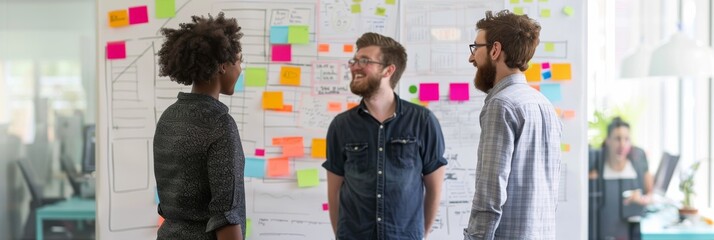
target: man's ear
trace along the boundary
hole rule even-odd
[[[396,66],[394,64],[390,64],[383,69],[383,73],[384,77],[392,78],[391,77],[393,73],[394,75],[395,69],[396,71]]]
[[[219,72],[220,74],[224,74],[226,72],[227,68],[226,63],[221,63],[223,64],[219,64]]]
[[[501,42],[495,41],[492,45],[491,51],[489,53],[491,60],[495,61],[500,57],[503,55]]]

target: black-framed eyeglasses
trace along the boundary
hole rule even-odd
[[[483,44],[475,43],[473,44],[469,44],[469,47],[471,54],[475,54],[474,53],[479,47],[490,46],[493,44],[487,44],[489,43]]]
[[[366,58],[358,59],[353,59],[355,58],[348,60],[348,64],[349,66],[353,66],[356,64],[360,67],[364,67],[368,64],[376,64],[385,65],[385,63],[380,62],[371,60]]]

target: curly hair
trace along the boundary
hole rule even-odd
[[[492,44],[495,42],[500,42],[502,46],[502,50],[506,53],[505,63],[510,68],[518,68],[522,71],[528,70],[528,61],[532,58],[539,43],[539,37],[541,26],[534,20],[525,15],[517,15],[512,13],[507,10],[503,10],[494,14],[490,11],[486,11],[486,17],[477,22],[477,29],[486,30],[486,35],[487,43]],[[488,46],[488,52],[493,46]]]
[[[356,42],[357,48],[359,49],[371,46],[378,46],[380,49],[382,61],[386,66],[393,64],[395,65],[396,69],[390,79],[390,85],[394,89],[406,67],[407,58],[407,54],[404,47],[398,42],[392,38],[371,32],[366,32]]]
[[[169,76],[171,80],[184,85],[191,85],[197,82],[210,82],[219,70],[219,65],[226,63],[235,63],[238,55],[242,50],[239,40],[244,35],[240,32],[241,28],[234,18],[225,18],[221,11],[215,19],[209,14],[207,18],[192,15],[192,22],[179,24],[179,29],[162,28],[161,32],[165,37],[165,41],[158,52],[160,69],[159,76]]]

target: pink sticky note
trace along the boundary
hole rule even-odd
[[[450,83],[450,100],[453,101],[465,101],[469,100],[469,87],[468,83]]]
[[[544,69],[549,69],[550,67],[550,66],[549,62],[544,62],[541,64],[543,70]]]
[[[329,206],[328,203],[323,203],[322,206],[323,211],[327,211],[329,210]]]
[[[255,151],[255,155],[258,156],[263,156],[265,155],[265,151],[264,149],[260,149],[256,148]]]
[[[272,47],[272,61],[291,61],[291,45],[287,44],[273,44]]]
[[[439,100],[439,84],[437,83],[421,83],[419,89],[419,99],[422,101],[435,101]]]
[[[129,24],[133,24],[146,23],[148,22],[148,13],[147,6],[140,6],[136,7],[131,7],[127,10],[129,10]]]
[[[124,41],[119,41],[117,42],[108,42],[106,48],[106,55],[107,59],[125,59],[126,57],[126,46]]]

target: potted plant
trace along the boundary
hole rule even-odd
[[[683,219],[692,217],[697,215],[698,209],[693,206],[693,196],[695,195],[694,188],[694,180],[695,174],[700,165],[700,162],[696,162],[687,168],[681,171],[680,174],[681,181],[679,185],[680,189],[684,195],[682,202],[682,206],[679,210],[680,218]]]

